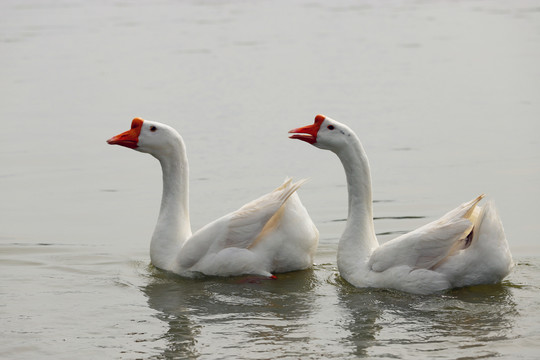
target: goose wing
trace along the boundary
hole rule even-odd
[[[482,199],[484,194],[459,206],[446,214],[439,219],[423,226],[409,233],[403,235],[384,244],[375,250],[370,258],[369,265],[373,271],[382,272],[393,266],[406,265],[414,269],[420,268],[425,269],[434,269],[438,266],[448,257],[459,251],[468,247],[472,239],[470,235],[480,210],[476,205]]]
[[[226,248],[234,248],[247,249],[254,246],[270,231],[279,223],[279,218],[283,212],[282,207],[290,196],[306,181],[302,180],[293,184],[291,179],[287,179],[284,183],[273,191],[246,204],[239,209],[220,218],[208,224],[196,232],[184,245],[179,257],[181,267],[189,268],[199,261],[205,255],[218,252]]]
[[[283,206],[287,200],[305,181],[304,179],[292,184],[292,179],[287,179],[284,183],[273,191],[263,196],[248,203],[233,213],[232,214],[228,225],[228,229],[223,246],[228,247],[250,248],[254,246],[270,231],[279,224],[279,220],[283,213]]]

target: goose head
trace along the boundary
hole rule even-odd
[[[291,130],[288,132],[293,134],[290,138],[304,141],[319,148],[329,150],[338,153],[343,149],[347,148],[352,140],[354,141],[355,136],[353,131],[347,126],[323,115],[317,115],[313,124]]]
[[[159,159],[162,156],[170,154],[178,150],[178,145],[181,141],[180,135],[174,129],[167,125],[160,123],[136,118],[132,120],[130,129],[107,140],[107,144],[118,145],[133,149],[144,153],[148,153]]]

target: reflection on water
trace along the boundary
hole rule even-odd
[[[77,351],[82,358],[129,358],[144,357],[189,359],[202,358],[378,358],[477,358],[488,357],[513,358],[518,348],[522,358],[535,358],[539,310],[538,285],[539,260],[534,258],[520,261],[510,279],[499,285],[469,287],[429,296],[421,296],[380,289],[356,289],[342,280],[333,264],[318,265],[310,270],[278,275],[277,281],[248,276],[230,278],[206,277],[187,279],[159,271],[147,265],[147,256],[140,263],[102,253],[102,249],[55,245],[29,245],[7,244],[0,248],[0,263],[4,276],[0,296],[6,306],[0,307],[0,318],[3,322],[0,344],[10,358],[22,358],[31,354],[50,354],[51,345],[60,343],[65,351]]]
[[[441,295],[419,296],[388,290],[372,289],[356,289],[349,286],[341,287],[339,293],[340,300],[350,313],[348,326],[350,333],[348,339],[355,347],[355,355],[360,356],[376,356],[407,357],[419,351],[428,353],[433,357],[441,356],[447,358],[471,355],[470,348],[475,348],[474,357],[500,356],[490,347],[490,343],[511,338],[514,320],[518,314],[510,286],[500,285],[479,286],[454,290]]]
[[[514,321],[518,315],[510,284],[470,287],[431,296],[420,296],[394,291],[375,289],[357,289],[346,283],[332,269],[317,267],[312,270],[280,275],[279,280],[269,280],[253,277],[184,279],[153,270],[149,285],[142,288],[150,307],[158,311],[156,317],[168,325],[168,330],[163,336],[168,345],[163,351],[163,357],[219,357],[233,356],[246,351],[254,357],[317,356],[328,358],[383,357],[405,358],[419,351],[446,358],[460,355],[480,357],[500,355],[489,344],[512,339]],[[336,301],[331,301],[334,293]]]
[[[317,285],[313,270],[303,271],[279,275],[278,281],[251,276],[230,278],[208,277],[197,279],[186,279],[154,270],[151,282],[141,290],[147,295],[149,306],[158,311],[157,317],[168,324],[169,328],[164,337],[169,344],[162,354],[166,357],[174,355],[179,358],[209,355],[233,356],[243,349],[256,353],[280,351],[291,341],[307,342],[309,334],[302,325],[314,309],[315,302],[313,288]]]

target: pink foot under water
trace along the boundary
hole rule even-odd
[[[271,277],[252,276],[248,276],[244,278],[238,280],[239,285],[240,284],[247,283],[259,284],[267,280],[276,280],[278,279],[277,276],[273,275],[269,276]]]

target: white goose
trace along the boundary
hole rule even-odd
[[[348,187],[349,209],[346,227],[339,242],[337,260],[340,273],[345,280],[357,287],[391,288],[412,293],[428,294],[456,287],[500,282],[512,269],[513,263],[502,225],[493,204],[489,203],[483,207],[477,206],[483,195],[456,208],[437,220],[379,246],[374,229],[372,210],[372,196],[370,170],[366,154],[356,134],[347,126],[322,115],[317,115],[314,124],[291,130],[291,138],[302,140],[322,149],[330,150],[338,156],[344,166]]]
[[[207,275],[228,276],[251,274],[273,277],[272,273],[285,272],[304,269],[312,266],[314,254],[318,244],[319,233],[295,192],[304,181],[293,183],[289,179],[273,191],[214,221],[192,234],[189,216],[188,195],[188,163],[183,139],[174,129],[167,125],[135,118],[132,122],[131,129],[108,140],[109,144],[121,145],[142,152],[149,153],[160,161],[163,174],[163,190],[160,212],[151,242],[150,251],[151,262],[158,268],[185,276],[192,276],[198,272]]]

